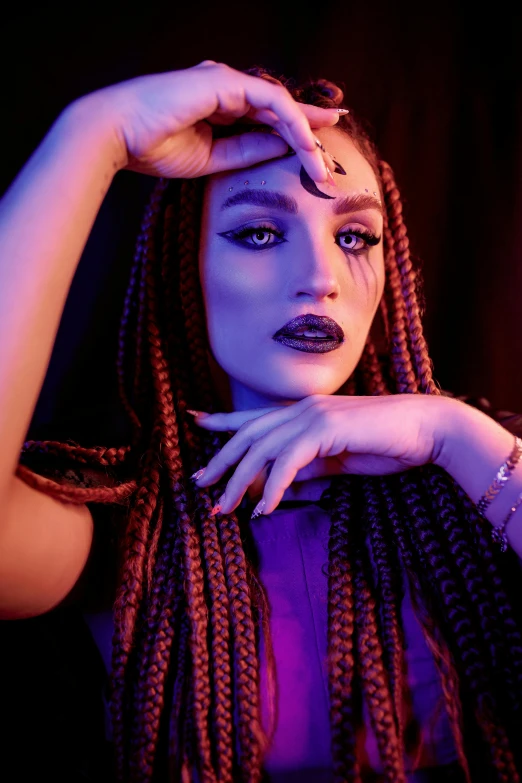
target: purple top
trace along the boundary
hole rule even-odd
[[[330,517],[318,504],[312,503],[296,508],[279,508],[268,516],[261,516],[250,524],[259,559],[259,577],[265,587],[271,609],[270,621],[277,677],[278,699],[278,721],[271,747],[265,759],[265,768],[273,782],[278,780],[323,783],[331,780],[329,704],[326,661],[327,639],[327,547]],[[450,764],[458,758],[446,713],[438,674],[420,626],[413,613],[406,579],[402,610],[406,646],[405,657],[412,702],[404,728],[416,721],[423,740],[417,767],[422,768]],[[367,709],[363,703],[363,726],[358,737],[363,771],[383,772]],[[111,654],[112,622],[111,613],[85,616],[108,668]],[[266,660],[261,649],[261,695],[263,724],[268,730],[266,695]],[[408,756],[406,762],[409,771],[413,760]]]

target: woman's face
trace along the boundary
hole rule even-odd
[[[384,287],[383,222],[378,185],[372,168],[345,134],[333,128],[319,130],[316,135],[346,173],[334,173],[336,187],[322,183],[317,186],[322,195],[318,195],[296,156],[279,159],[249,168],[210,176],[205,189],[199,263],[209,340],[213,356],[228,378],[234,409],[244,409],[295,401],[313,394],[334,394],[349,377],[359,360]]]

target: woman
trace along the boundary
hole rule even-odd
[[[522,647],[520,606],[516,602],[522,552],[522,442],[487,414],[438,392],[422,334],[415,276],[393,174],[345,108],[339,88],[322,81],[292,92],[261,71],[246,74],[208,60],[192,68],[135,79],[86,96],[67,108],[10,190],[3,206],[2,335],[2,377],[0,495],[7,509],[2,536],[2,616],[40,615],[64,600],[79,602],[105,659],[114,618],[109,703],[117,780],[140,780],[275,780],[519,780]],[[132,445],[119,449],[27,441],[18,455],[40,389],[67,291],[97,210],[116,171],[125,168],[160,177],[144,218],[122,317],[118,366],[121,398],[133,426]],[[93,546],[93,519],[108,503],[115,513],[96,526],[98,536],[114,526],[117,591],[93,611],[92,591],[111,541]],[[492,525],[504,550],[494,549]],[[381,359],[374,344],[379,340],[387,355]]]

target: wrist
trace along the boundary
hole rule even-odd
[[[470,405],[452,398],[444,398],[445,404],[439,417],[437,431],[435,440],[437,447],[434,463],[445,470],[460,483],[461,475],[468,475],[471,466],[491,472],[491,465],[501,464],[512,449],[514,436],[489,416]],[[483,487],[478,478],[477,483],[478,494],[476,498],[470,495],[475,502],[480,498],[487,487]]]
[[[128,162],[127,148],[118,118],[116,107],[104,90],[100,90],[77,99],[67,106],[61,113],[53,125],[52,132],[58,136],[60,144],[69,143],[81,145],[84,140],[101,155],[106,157],[114,176],[117,171],[125,168]]]
[[[448,400],[453,404],[449,406],[442,427],[441,446],[434,462],[447,471],[464,490],[475,504],[488,492],[501,468],[513,452],[516,437],[487,415],[464,403],[454,400]],[[521,504],[517,505],[514,511],[510,513],[522,491],[522,463],[519,461],[501,491],[493,495],[485,510],[483,515],[500,534],[504,523],[509,520],[506,530],[506,536],[512,548],[522,557],[522,526],[520,520],[522,513]]]

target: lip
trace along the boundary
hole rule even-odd
[[[344,333],[339,324],[329,317],[310,314],[304,314],[289,321],[272,336],[275,341],[299,351],[317,353],[325,353],[339,348],[344,340]],[[304,328],[323,332],[328,336],[324,338],[315,338],[297,337],[296,332]]]

